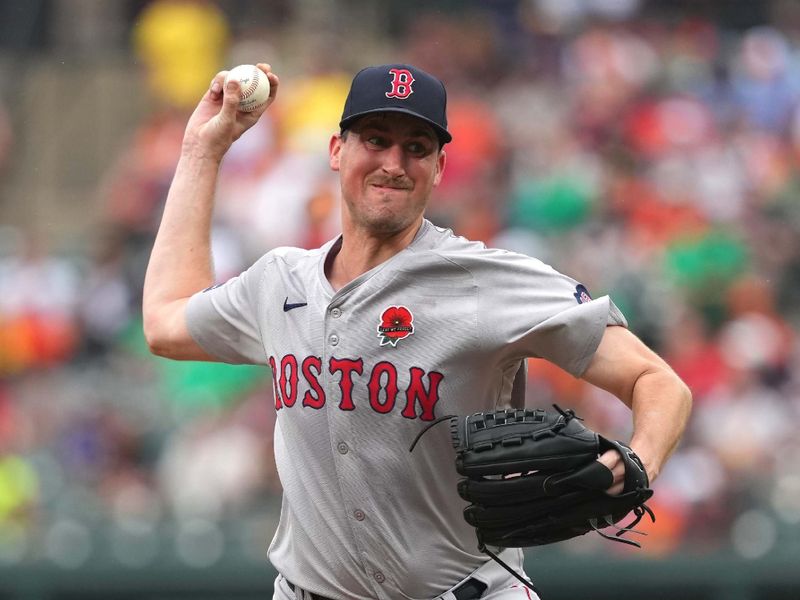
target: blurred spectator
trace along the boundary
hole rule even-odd
[[[187,115],[173,111],[156,112],[142,123],[134,134],[131,141],[106,175],[101,190],[109,222],[132,235],[145,235],[149,238],[155,235],[156,225],[178,159]]]
[[[148,5],[139,16],[133,28],[133,41],[136,54],[147,70],[147,79],[154,97],[170,106],[191,110],[207,89],[213,75],[221,69],[230,34],[226,17],[214,2],[199,0],[155,0]]]
[[[37,475],[22,453],[25,449],[22,439],[25,435],[24,417],[13,404],[9,389],[0,382],[0,546],[4,545],[4,534],[11,525],[15,524],[26,527],[30,524],[33,510],[39,494],[39,485]]]
[[[11,255],[0,257],[0,375],[20,372],[29,368],[52,366],[69,359],[77,349],[79,332],[76,317],[78,298],[78,274],[72,263],[65,259],[48,253],[40,241],[33,236],[15,235],[13,231],[7,229],[6,233],[18,238],[18,244]]]
[[[758,27],[750,30],[743,36],[734,67],[735,71],[732,83],[734,96],[743,115],[754,125],[769,132],[780,133],[784,132],[789,124],[791,112],[796,105],[800,92],[800,81],[797,74],[790,70],[791,55],[788,42],[783,34],[771,27]]]
[[[255,497],[269,485],[275,485],[271,448],[275,413],[266,411],[270,404],[260,395],[254,395],[235,410],[219,415],[208,414],[191,422],[172,436],[160,463],[159,480],[173,511],[181,517],[201,516],[217,521],[228,515],[243,511]]]
[[[124,271],[125,249],[122,238],[109,232],[102,236],[90,260],[81,290],[81,298],[78,309],[78,315],[82,326],[84,346],[89,355],[106,353],[114,347],[118,338],[133,317],[134,297]]]

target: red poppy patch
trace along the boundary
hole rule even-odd
[[[377,327],[377,336],[381,339],[380,346],[391,344],[395,348],[398,341],[412,335],[414,331],[413,324],[413,316],[410,310],[403,306],[391,306],[382,313],[380,322]]]

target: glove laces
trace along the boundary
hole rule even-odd
[[[484,543],[480,539],[478,549],[487,555],[512,575],[524,585],[535,593],[541,598],[542,596],[539,590],[535,587],[531,581],[524,578],[518,573],[510,567],[494,553],[488,549]]]
[[[641,544],[636,541],[621,537],[628,533],[633,533],[638,535],[647,536],[647,533],[634,528],[641,520],[646,513],[654,523],[656,519],[654,513],[647,505],[643,504],[633,508],[634,518],[630,523],[624,526],[620,527],[614,523],[608,514],[604,519],[605,524],[601,527],[611,526],[617,529],[616,533],[612,536],[603,532],[600,527],[597,519],[590,519],[589,523],[594,531],[604,538],[608,540],[634,546],[641,549]]]
[[[447,415],[442,417],[441,417],[430,423],[425,427],[417,434],[409,448],[409,452],[413,452],[414,448],[422,436],[424,434],[436,425],[446,420],[449,420],[457,415]]]

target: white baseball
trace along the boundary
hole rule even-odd
[[[249,112],[255,110],[260,107],[268,100],[270,91],[270,84],[266,74],[254,65],[239,65],[230,70],[225,78],[225,86],[232,79],[238,80],[240,87],[240,98],[238,106],[238,110],[245,112]]]

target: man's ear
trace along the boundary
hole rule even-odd
[[[443,150],[441,150],[437,158],[437,165],[433,185],[438,186],[442,178],[445,169],[446,163],[446,152]]]
[[[329,144],[329,162],[331,170],[335,171],[339,171],[341,150],[344,141],[340,134],[334,134],[331,138]]]

